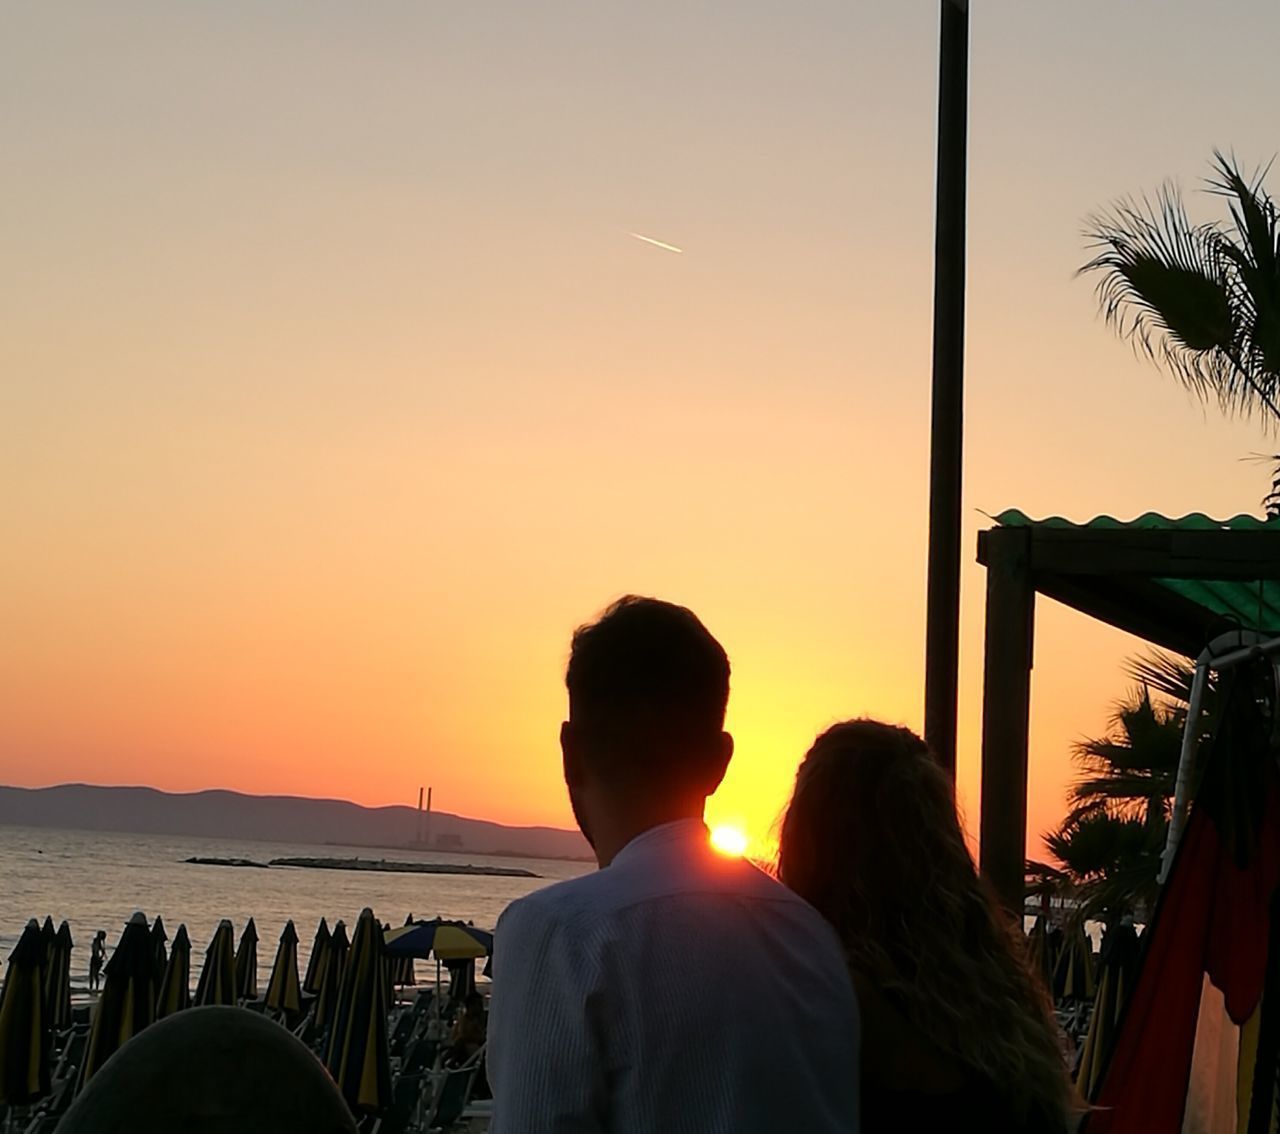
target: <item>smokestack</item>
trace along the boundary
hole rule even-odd
[[[423,838],[423,844],[430,847],[431,835],[432,787],[427,787],[425,819],[425,832]]]
[[[420,844],[423,842],[423,797],[424,789],[420,785],[417,810],[418,814],[416,828],[416,842]]]

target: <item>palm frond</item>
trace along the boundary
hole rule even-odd
[[[1127,659],[1124,668],[1128,676],[1138,684],[1161,695],[1175,707],[1186,708],[1189,703],[1191,684],[1194,674],[1194,662],[1190,659],[1158,649],[1152,649],[1146,653]]]
[[[1166,183],[1153,199],[1122,199],[1105,212],[1089,218],[1085,234],[1098,253],[1079,272],[1099,275],[1096,292],[1104,319],[1143,354],[1166,365],[1177,378],[1200,396],[1223,396],[1216,354],[1230,349],[1237,336],[1230,291],[1223,277],[1218,226],[1211,224],[1196,225],[1191,222],[1177,187]]]

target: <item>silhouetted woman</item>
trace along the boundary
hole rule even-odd
[[[798,771],[794,794],[782,827],[778,872],[783,881],[817,908],[835,928],[845,948],[862,1014],[862,1129],[865,1134],[903,1130],[1057,1132],[1067,1129],[1073,1099],[1046,996],[1027,964],[1020,934],[997,912],[975,870],[957,817],[950,781],[921,740],[906,729],[860,719],[831,727],[816,740]]]

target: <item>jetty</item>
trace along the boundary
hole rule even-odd
[[[421,874],[537,878],[542,877],[531,871],[519,868],[479,865],[430,862],[403,862],[355,858],[309,858],[280,858],[271,860],[268,866],[312,869]]]

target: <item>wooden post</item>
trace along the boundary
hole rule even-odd
[[[1029,565],[1030,530],[998,528],[983,534],[987,580],[981,786],[980,866],[1005,908],[1021,922],[1024,905],[1030,691],[1033,652],[1035,592]]]

